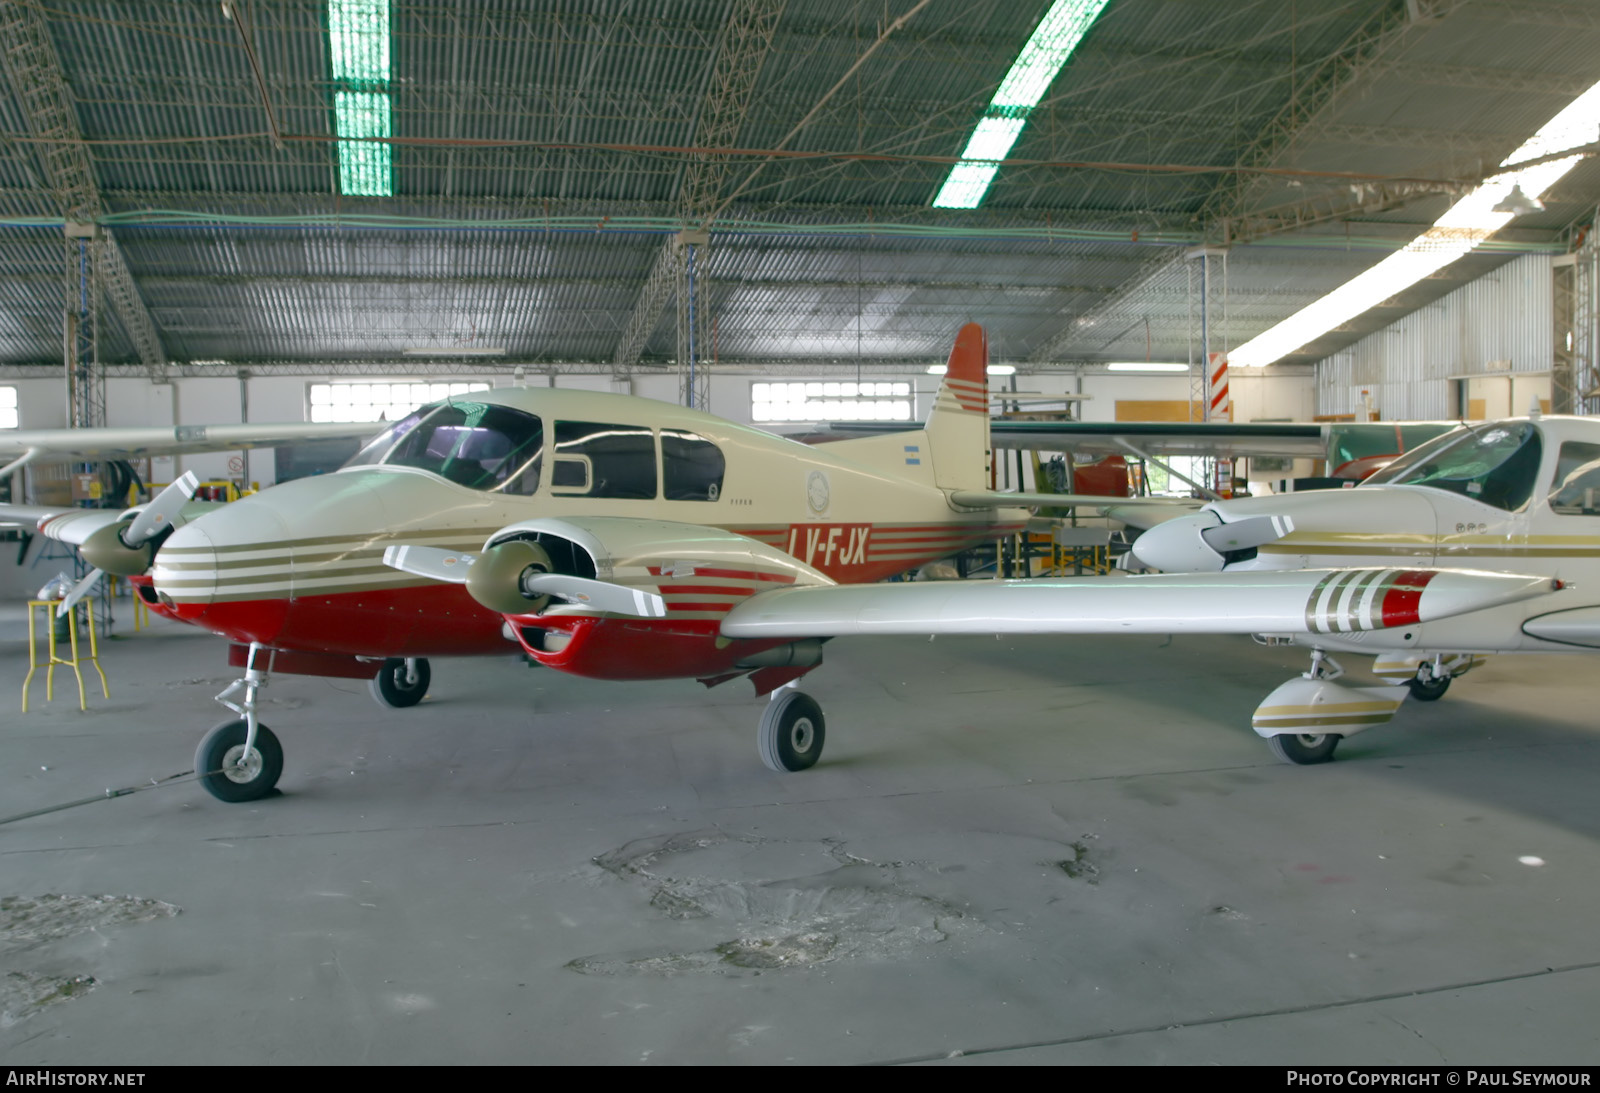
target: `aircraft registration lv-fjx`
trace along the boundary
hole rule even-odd
[[[218,699],[239,715],[204,737],[195,768],[209,792],[226,802],[256,799],[272,789],[282,770],[282,746],[257,716],[257,691],[272,671],[368,678],[380,700],[398,707],[418,702],[429,684],[428,656],[494,654],[515,646],[549,668],[607,680],[694,678],[710,686],[747,676],[768,702],[757,733],[760,756],[774,770],[796,771],[816,763],[824,744],[824,713],[794,682],[821,664],[825,640],[848,633],[926,634],[1382,631],[1547,595],[1553,582],[1541,577],[1380,565],[1353,570],[1150,576],[1100,580],[874,582],[1024,528],[1035,499],[988,490],[987,346],[982,327],[961,329],[924,429],[810,447],[688,409],[645,399],[569,390],[508,388],[424,406],[370,442],[337,474],[289,482],[186,520],[181,487],[175,484],[137,512],[65,514],[42,523],[45,534],[74,543],[100,569],[129,575],[153,610],[230,638],[232,663],[247,671]]]

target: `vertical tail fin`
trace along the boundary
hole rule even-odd
[[[948,369],[937,395],[926,425],[928,446],[934,467],[936,485],[942,489],[988,489],[989,420],[987,374],[987,340],[983,326],[970,322],[958,332],[948,363]]]

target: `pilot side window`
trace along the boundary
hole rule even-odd
[[[1549,503],[1553,512],[1563,515],[1600,515],[1600,445],[1580,442],[1566,442],[1561,445],[1554,477],[1551,486]]]
[[[658,481],[654,435],[649,428],[593,422],[557,421],[555,428],[556,440],[551,475],[552,492],[561,495],[617,499],[655,499]]]
[[[693,433],[663,429],[660,434],[663,464],[664,495],[667,500],[716,501],[720,497],[726,464],[724,456],[715,444]]]

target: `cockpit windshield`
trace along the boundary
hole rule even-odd
[[[1537,427],[1527,421],[1476,426],[1437,438],[1406,454],[1367,480],[1366,485],[1416,485],[1451,491],[1504,510],[1515,511],[1526,504],[1534,492],[1542,451],[1541,434]]]
[[[458,400],[421,407],[364,447],[345,466],[380,465],[417,467],[473,489],[530,494],[536,491],[544,440],[539,417],[503,406],[466,400]]]

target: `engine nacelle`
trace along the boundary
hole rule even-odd
[[[130,546],[123,541],[121,533],[128,525],[126,521],[100,527],[84,539],[79,547],[80,554],[89,565],[117,576],[128,577],[142,575],[151,567],[157,544],[155,539],[148,540],[136,546]]]
[[[1220,572],[1225,566],[1225,556],[1206,541],[1202,533],[1208,529],[1220,526],[1223,521],[1214,511],[1204,510],[1198,513],[1164,521],[1143,532],[1135,539],[1131,551],[1140,562],[1155,569],[1171,573],[1194,572]]]
[[[553,572],[657,592],[661,584],[680,584],[710,577],[716,586],[716,599],[730,602],[769,588],[836,583],[829,578],[777,548],[730,531],[699,525],[621,517],[589,517],[572,519],[538,518],[519,522],[496,531],[469,572],[468,590],[482,604],[506,615],[524,615],[545,612],[592,612],[582,605],[548,604],[549,596],[531,597],[522,584],[530,573]]]
[[[1283,683],[1264,699],[1253,715],[1252,726],[1259,736],[1268,737],[1283,734],[1334,734],[1347,737],[1388,722],[1409,693],[1404,686],[1368,687],[1350,687],[1325,678],[1310,679],[1302,676]]]

